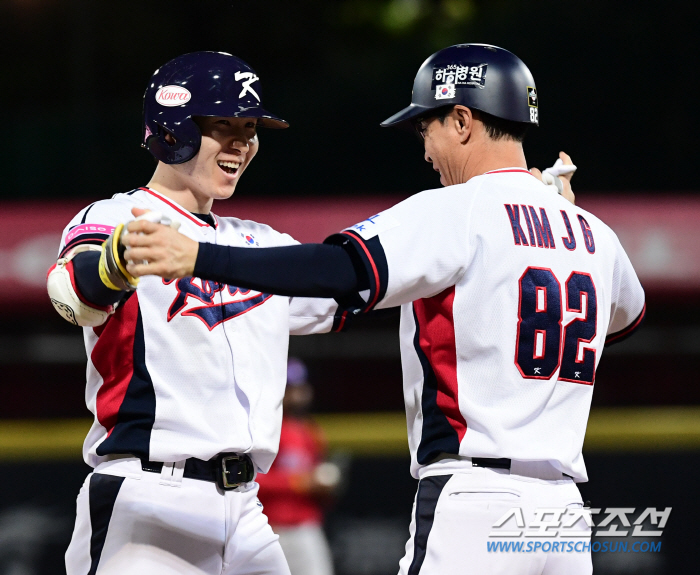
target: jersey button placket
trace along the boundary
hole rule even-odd
[[[226,321],[222,324],[224,331],[228,333],[232,333],[236,332],[235,320],[233,321]],[[216,228],[210,228],[206,231],[213,232],[213,243],[217,245],[222,245],[219,240],[220,233],[218,227]],[[224,294],[227,288],[224,288],[219,294],[220,299],[220,303],[224,304]]]

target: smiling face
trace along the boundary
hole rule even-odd
[[[198,125],[202,134],[200,150],[192,159],[185,163],[171,166],[177,173],[181,186],[189,190],[201,204],[203,200],[226,199],[232,195],[242,174],[258,151],[257,123],[255,118],[218,117],[198,117],[194,119]]]

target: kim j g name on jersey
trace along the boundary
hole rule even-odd
[[[515,245],[554,249],[556,246],[549,219],[545,208],[539,208],[539,212],[532,206],[513,204],[504,204],[511,226]],[[582,231],[586,250],[591,254],[595,253],[595,244],[591,228],[583,216],[576,215]],[[560,213],[569,236],[561,238],[565,248],[571,251],[575,250],[577,245],[570,220],[565,210],[561,210]]]

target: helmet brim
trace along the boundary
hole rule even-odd
[[[421,116],[434,110],[433,108],[416,104],[412,104],[380,123],[380,127],[394,127],[405,124],[410,121],[414,120]]]
[[[202,114],[193,111],[192,116],[217,117],[230,117],[255,118],[259,120],[259,125],[266,128],[277,129],[284,129],[289,127],[289,123],[281,118],[260,107],[252,107],[248,108],[238,105],[233,109],[228,109],[224,108],[217,110],[218,114]]]
[[[252,112],[256,115],[251,116],[259,119],[262,126],[266,128],[277,129],[285,129],[289,127],[289,123],[275,115],[261,108],[258,108]]]

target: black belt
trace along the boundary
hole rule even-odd
[[[207,461],[194,458],[188,458],[185,463],[183,477],[200,480],[214,482],[223,490],[232,490],[244,483],[252,481],[254,477],[254,466],[250,457],[246,454],[222,453]],[[164,463],[160,462],[141,460],[143,472],[161,473]]]
[[[511,469],[511,459],[505,458],[472,458],[472,465],[475,467],[484,467],[506,469]]]
[[[472,458],[472,466],[479,467],[484,467],[506,469],[511,469],[511,459],[505,458]],[[565,473],[561,473],[566,477],[573,478],[569,475]]]

